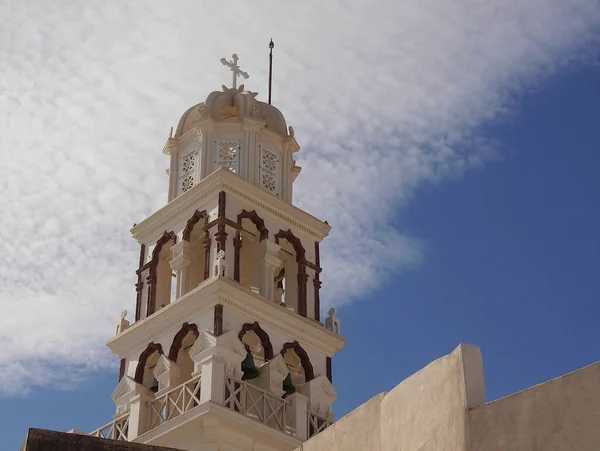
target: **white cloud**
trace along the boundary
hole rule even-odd
[[[165,158],[160,152],[170,126],[175,124],[184,110],[230,79],[218,59],[237,51],[251,78],[246,85],[265,99],[267,39],[275,38],[274,103],[284,112],[303,148],[299,163],[305,168],[296,185],[296,203],[335,226],[323,252],[325,301],[341,304],[370,291],[389,270],[413,266],[421,259],[420,243],[392,227],[390,220],[421,184],[436,183],[486,161],[494,153],[488,137],[478,135],[476,127],[504,116],[515,104],[515,96],[556,70],[589,56],[597,41],[600,15],[596,0],[454,0],[431,0],[319,2],[218,2],[137,0],[128,2],[12,1],[0,3],[0,253],[5,261],[0,270],[0,347],[0,392],[17,395],[33,385],[56,385],[60,380],[78,380],[87,368],[106,367],[111,360],[103,346],[121,309],[134,305],[133,285],[138,250],[127,229],[163,204],[166,198]]]

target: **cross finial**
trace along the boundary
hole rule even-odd
[[[239,59],[236,53],[232,55],[232,60],[228,61],[224,58],[220,60],[222,64],[230,69],[233,73],[233,89],[237,89],[237,76],[239,75],[246,79],[250,78],[247,72],[242,71],[237,63]]]

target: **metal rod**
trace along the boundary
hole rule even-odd
[[[268,95],[268,103],[271,104],[272,81],[272,66],[273,56],[272,52],[274,47],[275,46],[271,38],[269,45],[270,52],[269,57],[269,74]]]

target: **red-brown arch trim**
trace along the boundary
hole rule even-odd
[[[287,231],[281,230],[275,235],[275,241],[278,245],[282,238],[287,240],[292,246],[296,254],[296,260],[298,264],[298,268],[297,279],[298,283],[297,292],[298,306],[297,304],[298,314],[304,317],[307,317],[307,284],[308,276],[306,273],[306,268],[307,262],[305,258],[305,250],[301,243],[300,239],[295,236],[289,228]]]
[[[243,219],[249,219],[256,227],[260,234],[260,241],[268,238],[269,232],[265,225],[264,220],[257,214],[255,210],[250,211],[244,210],[238,214],[237,218],[237,222],[240,227]]]
[[[186,337],[189,332],[193,332],[196,338],[200,335],[196,324],[191,324],[184,322],[181,328],[175,336],[173,340],[172,344],[170,348],[168,358],[176,363],[178,354],[182,346],[183,339]]]
[[[284,357],[285,352],[291,349],[297,354],[300,359],[303,368],[305,373],[305,382],[309,382],[310,380],[314,379],[314,372],[313,367],[308,356],[306,352],[297,341],[289,342],[284,344],[280,353]]]
[[[268,335],[260,326],[258,322],[252,323],[245,323],[242,327],[238,335],[240,342],[247,331],[254,331],[259,338],[264,351],[265,361],[267,361],[273,358],[273,348],[270,339]]]
[[[183,240],[190,242],[191,235],[196,224],[202,219],[204,219],[204,225],[208,224],[208,216],[206,210],[200,211],[196,210],[190,219],[187,221],[186,226],[183,232]]]
[[[143,380],[144,371],[148,357],[150,357],[153,353],[157,351],[162,356],[163,352],[161,344],[155,344],[154,342],[150,342],[147,347],[141,354],[136,368],[135,376],[134,380],[140,384],[144,383]]]
[[[301,243],[300,239],[296,237],[290,229],[286,230],[288,231],[281,230],[274,236],[276,244],[280,244],[280,239],[285,239],[291,244],[294,249],[296,253],[296,261],[301,264],[305,259],[305,250]]]
[[[172,241],[174,245],[177,241],[177,237],[173,231],[169,232],[165,231],[162,237],[157,242],[152,254],[152,259],[141,269],[144,270],[149,267],[149,276],[146,278],[149,285],[147,303],[146,317],[152,315],[156,310],[156,298],[157,286],[156,288],[157,277],[156,272],[159,261],[159,256],[163,246],[170,241]]]

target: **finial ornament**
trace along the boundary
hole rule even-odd
[[[222,64],[230,69],[233,73],[233,83],[232,88],[237,90],[237,79],[238,75],[242,76],[245,80],[249,78],[249,76],[247,72],[241,70],[239,65],[237,63],[239,59],[236,53],[232,55],[232,60],[228,61],[224,57],[220,60]]]
[[[121,314],[121,318],[124,319],[126,318],[127,314],[128,313],[126,309],[125,309],[123,310],[122,310]]]

